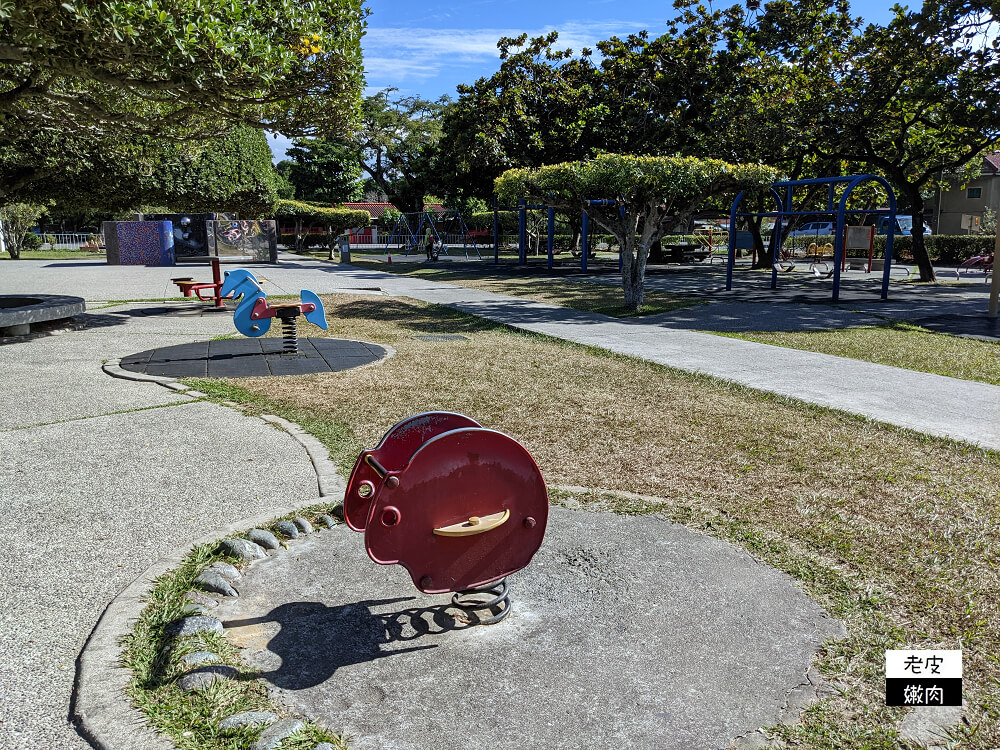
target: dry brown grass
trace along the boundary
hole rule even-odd
[[[535,301],[588,312],[595,312],[613,317],[627,317],[651,315],[691,307],[706,302],[681,295],[659,290],[645,290],[642,308],[638,311],[625,310],[622,286],[601,283],[587,278],[564,279],[552,276],[526,275],[520,276],[497,270],[495,266],[486,266],[486,270],[473,270],[412,264],[390,264],[356,261],[354,265],[375,270],[452,284],[494,293],[528,298]]]
[[[415,412],[437,409],[459,411],[521,440],[537,460],[550,485],[574,485],[660,497],[656,510],[700,529],[739,541],[760,557],[795,574],[811,594],[849,626],[849,639],[824,651],[822,665],[848,688],[843,697],[812,713],[804,728],[783,730],[790,741],[812,747],[896,747],[890,725],[901,713],[881,706],[882,651],[888,647],[963,647],[969,722],[963,747],[989,748],[1000,744],[998,662],[1000,654],[1000,559],[997,542],[1000,525],[1000,460],[999,456],[675,371],[656,365],[513,331],[446,309],[398,299],[335,296],[324,299],[334,324],[328,335],[392,345],[398,354],[382,365],[330,375],[234,381],[241,387],[273,403],[285,403],[315,419],[346,423],[362,445],[373,446],[392,423]],[[415,333],[464,333],[469,341],[425,342],[414,339]],[[587,499],[615,506],[599,493]]]

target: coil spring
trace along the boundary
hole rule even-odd
[[[287,354],[295,355],[299,354],[297,332],[297,325],[295,317],[280,318],[282,325],[282,335],[284,344],[282,354],[289,355]]]
[[[511,602],[509,596],[509,587],[505,578],[494,583],[457,592],[452,596],[452,604],[467,611],[475,613],[480,625],[489,625],[498,623],[507,617],[511,610]],[[492,614],[492,610],[497,607],[502,607],[501,611],[483,620],[483,611]],[[489,597],[483,601],[479,599],[483,596]]]

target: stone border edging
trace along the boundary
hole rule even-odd
[[[218,541],[226,536],[268,523],[275,518],[324,501],[322,497],[271,509],[265,513],[235,522],[199,538],[152,564],[131,583],[107,606],[87,640],[77,660],[76,676],[70,710],[72,722],[83,737],[100,750],[175,750],[175,745],[151,728],[142,713],[131,705],[124,691],[132,675],[129,669],[121,665],[121,639],[130,633],[155,580],[179,565],[194,547]],[[341,488],[347,487],[341,479]]]

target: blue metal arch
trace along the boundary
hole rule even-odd
[[[891,185],[881,176],[870,174],[842,177],[829,177],[775,182],[768,191],[778,202],[778,211],[774,213],[764,212],[738,212],[746,191],[741,191],[733,201],[730,214],[729,261],[727,267],[726,290],[732,290],[732,273],[735,257],[736,220],[741,217],[775,217],[775,225],[771,239],[772,247],[780,235],[783,219],[788,216],[802,215],[833,214],[836,218],[833,287],[833,301],[839,300],[841,267],[844,253],[845,214],[881,214],[889,216],[886,252],[880,298],[887,299],[896,221],[896,197]],[[847,202],[854,189],[868,181],[874,181],[883,186],[887,193],[889,209],[846,210]],[[806,185],[829,185],[829,190],[826,211],[793,211],[792,200],[794,188]],[[834,209],[834,193],[836,184],[848,184]],[[777,288],[777,268],[772,270],[771,288]],[[778,188],[785,188],[784,200],[780,195]]]

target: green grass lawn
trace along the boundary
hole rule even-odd
[[[837,695],[809,709],[799,724],[771,728],[772,735],[797,748],[901,750],[897,730],[906,710],[884,706],[884,651],[889,648],[963,648],[966,719],[956,730],[955,747],[988,750],[1000,746],[1000,609],[1000,568],[997,555],[1000,520],[1000,455],[611,353],[511,329],[446,308],[404,299],[337,295],[323,298],[333,324],[327,335],[393,346],[397,354],[378,366],[302,377],[188,381],[211,398],[236,402],[249,414],[274,413],[297,422],[325,443],[342,472],[348,473],[360,448],[374,446],[385,431],[401,418],[426,410],[458,411],[520,440],[537,460],[557,504],[572,498],[594,512],[655,513],[703,533],[734,542],[765,563],[789,573],[806,592],[847,627],[847,638],[824,645],[815,660],[819,670],[837,685]],[[429,342],[415,338],[423,333],[460,333],[464,340]]]
[[[716,334],[791,348],[812,351],[930,373],[1000,385],[1000,343],[996,343],[934,332],[908,323],[893,322],[875,326],[859,326],[841,329],[804,332],[757,332]]]
[[[103,261],[107,259],[104,251],[97,252],[77,249],[42,249],[33,251],[21,251],[20,260],[56,260],[79,259],[85,258]],[[0,255],[0,260],[11,261],[15,260],[5,253]]]

